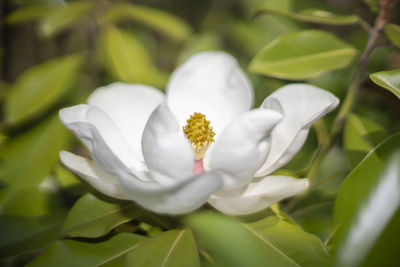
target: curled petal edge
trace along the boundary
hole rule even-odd
[[[279,89],[263,101],[262,108],[279,112],[284,116],[282,121],[274,128],[271,134],[271,146],[269,155],[264,163],[255,174],[256,177],[261,177],[271,173],[285,164],[297,153],[304,143],[307,137],[310,125],[317,120],[334,109],[339,103],[339,99],[331,93],[320,88],[307,84],[289,84]]]
[[[81,156],[71,153],[67,151],[60,151],[60,159],[63,164],[69,169],[75,173],[83,179],[97,190],[106,195],[118,199],[127,200],[131,199],[124,191],[119,183],[117,177],[111,175],[104,171],[100,168],[91,160]]]
[[[269,151],[269,136],[275,125],[282,120],[282,115],[276,111],[260,109],[255,109],[242,114],[228,125],[217,139],[210,153],[209,165],[210,169],[220,171],[230,175],[223,175],[225,182],[224,189],[232,189],[241,187],[253,180],[254,174],[265,161]]]
[[[281,200],[302,193],[309,187],[309,183],[308,179],[297,179],[285,176],[267,176],[256,182],[252,182],[243,188],[230,191],[220,191],[210,197],[209,203],[218,210],[229,215],[248,215],[260,211]]]

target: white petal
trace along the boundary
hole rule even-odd
[[[135,179],[124,173],[118,177],[124,189],[128,195],[140,205],[154,212],[166,214],[181,214],[190,212],[200,207],[206,202],[210,195],[217,191],[222,187],[223,183],[222,179],[218,173],[214,172],[207,172],[197,176],[193,176],[177,181],[174,185],[168,186],[161,186],[155,182],[145,182]],[[138,175],[142,174],[136,173]]]
[[[60,158],[63,164],[82,178],[96,189],[104,194],[114,198],[121,199],[130,199],[125,193],[119,183],[117,177],[111,175],[104,171],[100,168],[95,165],[93,161],[66,151],[60,151]]]
[[[331,111],[339,104],[339,99],[329,92],[308,84],[290,84],[279,89],[263,101],[262,108],[269,110],[274,110],[282,113],[284,117],[282,121],[273,129],[271,136],[271,145],[270,152],[266,161],[261,168],[257,171],[256,176],[263,176],[272,172],[285,164],[295,155],[305,142],[311,124],[327,113]]]
[[[125,168],[142,170],[145,169],[145,165],[136,158],[108,116],[102,111],[96,107],[88,105],[79,105],[63,109],[59,113],[61,121],[82,141],[89,150],[93,158],[99,166],[108,171],[110,167],[117,163],[122,162]],[[118,162],[115,161],[117,157]]]
[[[250,83],[240,68],[236,60],[228,54],[221,52],[203,52],[195,55],[190,58],[181,66],[176,69],[172,75],[167,86],[167,103],[172,112],[175,114],[181,126],[186,125],[186,119],[195,112],[203,113],[211,123],[216,134],[220,132],[228,122],[241,113],[250,109],[253,101],[253,90]]]
[[[119,158],[115,155],[111,149],[112,146],[107,145],[97,129],[94,127],[88,127],[86,131],[90,137],[89,140],[94,148],[101,148],[101,153],[92,153],[94,161],[109,173],[118,178],[120,184],[127,195],[134,201],[145,208],[158,213],[175,214],[179,214],[189,212],[199,207],[207,201],[208,197],[216,191],[220,189],[223,183],[221,178],[217,173],[209,172],[199,176],[191,176],[168,185],[166,185],[152,179],[151,174],[146,171],[138,171],[138,169],[128,169]],[[171,181],[171,178],[165,177],[164,181]],[[161,173],[156,176],[162,176]]]
[[[281,176],[267,176],[257,182],[253,182],[241,190],[225,191],[221,191],[211,196],[208,202],[217,209],[224,213],[232,215],[244,215],[254,213],[266,208],[275,203],[285,198],[293,196],[302,193],[308,188],[309,184],[308,179],[296,179],[291,177]]]
[[[180,179],[185,178],[192,175],[194,164],[194,159],[193,150],[188,140],[185,136],[175,117],[171,112],[166,105],[160,105],[151,115],[147,123],[143,133],[142,146],[143,154],[148,168],[172,177]]]
[[[209,163],[210,169],[222,171],[228,175],[224,176],[225,180],[225,184],[224,189],[230,189],[240,187],[246,184],[253,179],[254,174],[265,161],[268,154],[269,146],[269,136],[272,129],[282,118],[282,114],[270,110],[256,109],[242,114],[227,125],[217,139],[211,152]]]
[[[89,104],[97,107],[106,113],[111,119],[131,149],[138,159],[143,160],[141,145],[142,134],[146,123],[151,113],[157,106],[165,101],[165,96],[157,89],[145,85],[137,84],[114,83],[107,86],[101,87],[95,90],[88,99]]]

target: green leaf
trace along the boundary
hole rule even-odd
[[[305,27],[303,25],[286,17],[272,14],[262,16],[258,16],[251,20],[236,20],[230,24],[229,29],[227,29],[227,34],[229,34],[230,42],[232,42],[241,49],[245,50],[246,54],[253,55],[268,43],[282,34],[301,30]]]
[[[58,181],[61,187],[67,187],[78,186],[82,184],[76,176],[67,169],[63,167],[60,165],[59,165],[55,167],[55,170],[54,170]]]
[[[68,267],[73,266],[78,267],[99,266],[110,262],[138,247],[141,242],[147,238],[139,235],[125,233],[121,233],[103,242],[93,243],[70,240],[66,240],[58,241],[49,247],[46,251],[33,261],[26,266],[32,267],[36,266],[45,267],[52,267],[56,266],[61,267]]]
[[[400,156],[398,152],[400,141],[400,132],[387,139],[367,155],[363,160],[348,176],[342,186],[336,198],[333,215],[332,231],[334,232],[332,243],[335,249],[338,266],[358,266],[367,255],[371,248],[382,233],[400,206]],[[400,232],[398,225],[396,233]],[[390,156],[397,151],[394,156]],[[381,263],[386,266],[384,262]]]
[[[19,78],[6,97],[5,112],[6,122],[14,124],[19,123],[39,114],[46,110],[63,96],[75,81],[82,58],[79,54],[65,57],[54,59],[35,66],[24,72]]]
[[[81,20],[83,16],[90,14],[89,12],[93,5],[91,2],[85,1],[79,1],[74,2],[68,2],[68,4],[52,8],[51,12],[47,12],[41,19],[39,27],[40,32],[45,36],[50,37],[58,33],[75,24]]]
[[[267,218],[253,223],[247,224],[247,227],[251,233],[261,238],[263,242],[271,244],[283,252],[296,263],[301,266],[326,266],[328,262],[328,254],[321,241],[315,236],[304,231],[299,227],[273,216]]]
[[[85,1],[80,1],[78,2],[69,2],[65,5],[51,5],[53,6],[45,5],[28,6],[26,7],[20,8],[13,12],[7,17],[6,22],[12,24],[25,22],[36,19],[39,19],[39,29],[40,33],[47,37],[50,37],[74,25],[81,20],[84,16],[88,14],[93,5],[91,2]]]
[[[248,224],[241,223],[230,218],[212,213],[205,213],[204,212],[189,217],[189,224],[193,226],[193,230],[199,241],[199,246],[207,251],[217,266],[265,266],[266,261],[271,266],[326,266],[328,259],[328,255],[320,240],[316,237],[303,231],[297,226],[291,224],[272,216],[260,221]]]
[[[65,147],[69,140],[70,134],[60,122],[57,115],[50,118],[38,126],[22,135],[15,138],[3,146],[0,150],[0,178],[6,185],[8,190],[12,191],[21,187],[38,186],[49,174],[53,165],[58,161],[58,157],[59,151]]]
[[[132,202],[125,202],[121,204],[106,202],[90,194],[86,194],[79,199],[71,209],[63,226],[62,235],[85,237],[98,237],[106,234],[115,227],[121,224],[134,219],[135,219],[147,212],[140,208]]]
[[[354,15],[340,14],[335,11],[321,1],[315,0],[264,0],[258,9],[259,12],[268,12],[277,14],[287,16],[294,19],[307,22],[327,24],[338,25],[354,24],[358,21],[358,17]]]
[[[329,229],[331,225],[331,218],[333,207],[335,197],[340,186],[343,180],[343,178],[338,179],[335,177],[337,181],[333,181],[328,179],[326,183],[320,183],[311,188],[307,194],[302,196],[294,203],[290,206],[291,214],[290,214],[299,225],[307,232],[312,233],[324,240],[329,236]],[[337,192],[330,193],[335,190]]]
[[[106,68],[115,78],[126,82],[150,84],[162,88],[166,81],[167,77],[157,69],[144,45],[131,34],[125,31],[121,31],[114,27],[109,27],[101,36],[101,48],[103,62]]]
[[[53,193],[49,192],[42,188],[35,186],[27,187],[22,185],[21,188],[17,188],[7,195],[7,196],[1,204],[1,213],[9,215],[32,216],[40,216],[48,214],[58,209],[61,209],[62,205],[60,199]]]
[[[112,5],[109,9],[106,14],[106,20],[111,22],[115,22],[128,19],[132,19],[149,27],[174,40],[179,41],[183,41],[187,39],[190,35],[192,30],[190,26],[186,22],[179,18],[167,12],[149,7],[125,3],[120,4]]]
[[[378,72],[370,74],[370,77],[373,82],[386,89],[387,89],[394,94],[399,98],[400,98],[400,69],[394,69],[396,70],[384,71]]]
[[[55,216],[53,215],[44,217],[36,218],[9,216],[0,216],[0,236],[2,237],[0,240],[0,257],[6,257],[23,251],[43,248],[51,242],[56,240],[60,231],[64,217],[59,215]]]
[[[387,137],[387,132],[383,127],[376,123],[366,118],[361,117],[354,114],[350,114],[347,118],[344,131],[344,146],[348,155],[351,166],[355,167],[367,154],[370,151],[377,145]]]
[[[149,267],[168,266],[172,267],[177,266],[184,266],[191,267],[200,266],[200,263],[196,245],[193,235],[190,229],[184,229],[182,230],[172,230],[163,233],[153,238],[146,240],[137,248],[126,255],[125,262],[125,266],[144,266]]]
[[[209,50],[222,50],[222,46],[221,41],[218,35],[213,33],[204,33],[206,34],[192,35],[185,43],[183,49],[182,48],[179,56],[177,62],[179,65],[181,64],[191,56],[196,53]]]
[[[398,249],[400,246],[400,241],[398,237],[400,236],[400,209],[398,209],[395,215],[391,219],[382,233],[379,238],[369,252],[368,255],[363,262],[363,266],[368,267],[373,267],[381,265],[390,266],[397,266],[399,261],[399,256]]]
[[[323,88],[333,93],[340,98],[344,97],[348,90],[348,82],[351,78],[353,73],[354,73],[353,69],[355,69],[357,62],[352,62],[347,68],[334,71],[326,72],[320,75],[319,75],[308,81],[311,84],[318,87]]]
[[[384,30],[384,32],[388,39],[395,45],[399,48],[400,48],[400,26],[395,24],[388,23],[385,27]]]
[[[363,0],[369,7],[372,12],[377,13],[379,10],[379,4],[378,0]]]
[[[14,24],[21,23],[36,19],[46,15],[52,8],[48,6],[43,5],[39,5],[37,6],[28,6],[20,8],[17,9],[8,15],[6,19],[6,22],[10,24]]]
[[[198,242],[200,249],[204,249],[207,253],[215,266],[265,266],[266,261],[272,266],[294,266],[291,260],[281,255],[279,251],[275,251],[271,246],[266,246],[260,245],[258,237],[254,236],[240,223],[232,220],[231,218],[213,213],[208,213],[204,212],[193,215],[188,218],[188,223],[192,228]]]
[[[284,79],[299,80],[315,77],[321,73],[345,67],[351,62],[358,52],[350,45],[339,39],[335,36],[327,32],[315,30],[306,30],[301,32],[290,33],[282,35],[263,48],[253,59],[250,64],[249,69],[253,72]]]

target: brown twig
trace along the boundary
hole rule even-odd
[[[342,130],[345,120],[352,110],[355,104],[363,74],[364,74],[370,57],[373,51],[377,46],[379,38],[383,30],[389,16],[389,12],[392,0],[380,0],[380,11],[375,21],[374,26],[371,30],[369,38],[366,47],[361,56],[355,73],[346,96],[340,109],[329,135],[330,138],[320,144],[315,158],[308,172],[307,176],[310,180],[314,179],[320,165],[331,146],[339,135]]]

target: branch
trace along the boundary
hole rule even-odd
[[[353,109],[356,102],[357,97],[361,81],[371,55],[373,51],[377,46],[379,38],[388,19],[391,0],[380,0],[381,9],[375,21],[374,26],[371,30],[369,38],[366,47],[361,56],[355,73],[346,96],[336,117],[328,139],[320,144],[316,155],[307,175],[310,180],[314,179],[318,169],[328,151],[342,130],[345,121],[347,117]]]

